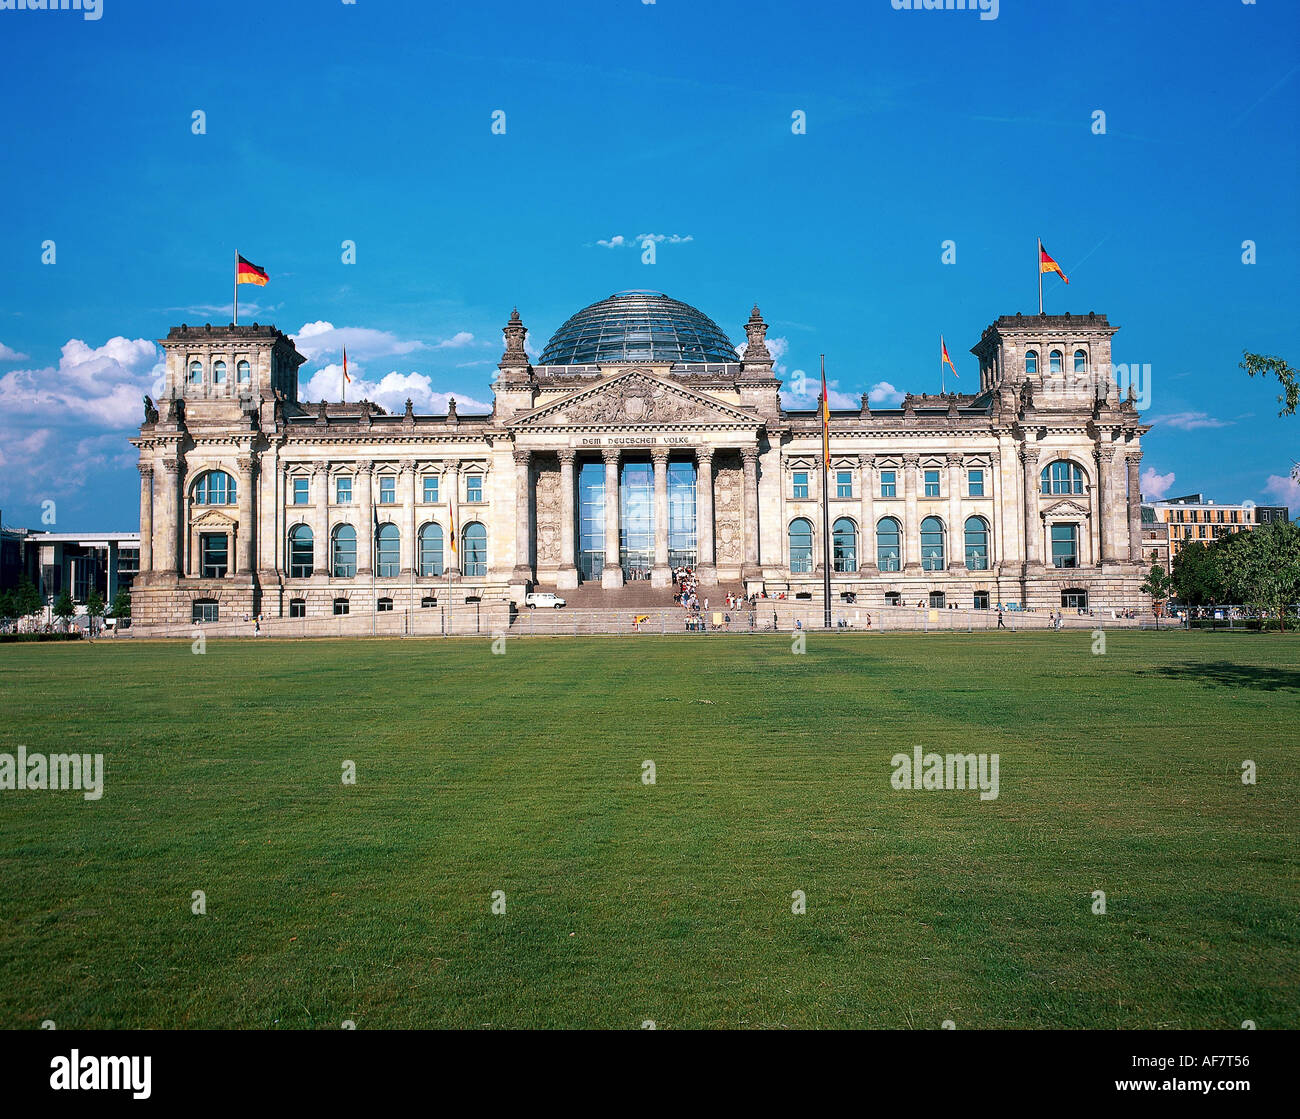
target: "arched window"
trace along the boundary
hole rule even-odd
[[[202,381],[202,363],[198,361],[190,362],[188,379],[190,384],[200,384]]]
[[[877,543],[877,564],[880,571],[899,571],[901,558],[901,531],[899,522],[895,518],[887,517],[878,522],[876,531]]]
[[[237,363],[237,382],[240,384],[249,384],[251,377],[251,370],[250,363],[246,360],[242,360]]]
[[[400,531],[394,523],[381,524],[376,533],[376,574],[381,577],[397,576],[400,572]]]
[[[1074,352],[1073,359],[1073,368],[1075,373],[1085,373],[1087,370],[1087,356],[1084,350],[1078,349]]]
[[[419,574],[423,576],[440,576],[444,573],[443,548],[443,531],[440,525],[433,523],[423,525],[419,533]]]
[[[965,565],[968,570],[977,571],[989,570],[989,553],[988,549],[989,533],[988,523],[981,517],[973,516],[967,519],[964,526],[965,542]]]
[[[293,578],[309,578],[314,572],[314,539],[311,527],[304,524],[294,525],[289,534],[289,575]]]
[[[1059,373],[1063,372],[1063,353],[1059,350],[1054,349],[1050,352],[1049,359],[1049,371],[1052,373]]]
[[[1026,366],[1026,373],[1032,375],[1038,373],[1038,353],[1034,350],[1027,350],[1025,359]]]
[[[356,576],[356,529],[349,524],[341,524],[334,527],[332,539],[332,575],[337,578],[348,578]]]
[[[195,483],[193,490],[193,500],[195,505],[233,505],[237,503],[236,486],[235,479],[224,471],[214,470],[202,474]]]
[[[1049,464],[1041,473],[1041,493],[1045,495],[1082,494],[1084,490],[1084,474],[1081,467],[1071,461],[1059,460]]]
[[[226,362],[219,360],[213,363],[213,384],[226,384]]]
[[[811,522],[804,518],[796,518],[790,523],[788,531],[790,558],[790,572],[795,573],[812,573],[812,563],[813,532]]]
[[[835,572],[842,573],[857,572],[857,535],[855,523],[847,518],[840,518],[834,522],[832,535],[833,551],[833,567]]]
[[[920,528],[920,543],[923,569],[929,571],[942,571],[945,567],[944,525],[937,517],[927,517],[922,522]]]
[[[485,576],[487,572],[487,535],[485,526],[478,522],[472,522],[465,526],[462,535],[462,542],[464,553],[464,564],[463,573],[467,576]]]

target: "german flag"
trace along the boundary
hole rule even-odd
[[[823,438],[823,450],[826,469],[830,470],[829,430],[830,412],[828,394],[823,361],[821,375],[822,384],[821,403]]]
[[[265,286],[269,281],[269,275],[265,270],[253,264],[237,253],[237,269],[236,284],[250,283],[260,286]]]
[[[1051,272],[1055,272],[1060,275],[1063,281],[1068,285],[1068,279],[1059,265],[1046,251],[1043,247],[1040,238],[1038,245],[1040,260],[1040,274]]]
[[[946,344],[941,334],[941,368],[946,363],[953,372],[955,377],[959,377],[954,365],[946,348]]]

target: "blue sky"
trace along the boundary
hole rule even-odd
[[[1036,311],[1035,237],[1041,236],[1072,282],[1045,277],[1047,311],[1104,312],[1118,325],[1114,361],[1152,366],[1144,474],[1149,492],[1300,505],[1287,473],[1300,452],[1300,418],[1277,418],[1276,385],[1249,380],[1237,367],[1243,348],[1300,360],[1297,104],[1300,3],[1000,0],[995,20],[967,11],[896,11],[889,0],[826,3],[538,0],[488,5],[408,2],[102,0],[102,13],[0,10],[0,143],[10,191],[0,224],[0,502],[5,523],[40,527],[41,502],[53,499],[62,531],[136,528],[139,489],[129,437],[157,377],[155,340],[179,322],[229,322],[233,250],[270,270],[270,286],[241,288],[241,320],[271,321],[300,340],[304,399],[334,387],[340,345],[375,399],[437,411],[452,393],[464,412],[489,399],[504,321],[518,304],[536,353],[568,314],[619,289],[654,288],[699,306],[739,342],[752,304],[762,306],[789,385],[823,353],[836,392],[938,391],[938,335],[944,333],[967,392],[978,383],[970,347],[997,314]],[[642,234],[659,236],[654,264],[642,264]],[[956,264],[940,263],[944,240],[956,242]],[[356,243],[356,264],[342,263],[343,241]],[[806,134],[791,131],[794,111],[806,113]],[[1242,263],[1244,240],[1255,242],[1256,263]],[[505,112],[505,135],[492,133],[495,110]],[[1106,113],[1106,134],[1094,134],[1094,111]]]

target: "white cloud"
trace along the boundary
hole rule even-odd
[[[28,355],[16,351],[4,344],[0,342],[0,362],[24,361],[28,359]]]
[[[1264,492],[1273,500],[1280,504],[1288,506],[1293,516],[1300,507],[1300,478],[1289,476],[1270,475],[1265,483]]]
[[[1148,421],[1153,424],[1163,424],[1174,429],[1189,431],[1207,428],[1217,428],[1231,425],[1232,421],[1218,420],[1203,412],[1183,412],[1173,414],[1150,417]]]
[[[656,244],[680,244],[693,241],[693,235],[643,233],[630,238],[620,234],[614,235],[607,239],[599,239],[595,244],[607,248],[620,248],[624,247],[641,248],[647,240]]]
[[[347,398],[351,401],[365,399],[375,402],[390,412],[399,413],[404,411],[406,399],[410,398],[417,414],[440,414],[446,411],[448,397],[456,397],[458,411],[465,414],[491,413],[492,405],[463,394],[433,391],[431,377],[415,372],[403,374],[392,370],[377,381],[367,378],[362,370],[349,362],[350,383],[346,387]],[[341,363],[332,363],[316,371],[300,389],[300,399],[307,401],[338,401],[343,391]]]
[[[1153,467],[1149,467],[1141,473],[1140,482],[1140,489],[1143,496],[1155,500],[1161,500],[1167,495],[1175,480],[1175,474],[1171,472],[1161,476]]]
[[[876,405],[897,405],[902,403],[904,394],[889,382],[881,381],[871,386],[868,395],[869,404]]]
[[[450,338],[437,343],[433,349],[449,349],[462,348],[474,342],[474,336],[471,332],[460,331]]]
[[[80,419],[99,426],[123,429],[137,425],[142,417],[142,396],[146,393],[159,396],[166,371],[152,340],[114,337],[98,348],[78,339],[70,339],[63,347],[58,367],[14,370],[0,377],[0,414],[7,418],[31,416],[48,423]]]
[[[390,332],[361,327],[337,327],[326,321],[304,323],[294,337],[297,348],[309,361],[325,356],[341,355],[343,348],[349,349],[349,360],[407,354],[427,347],[421,341],[400,339]]]

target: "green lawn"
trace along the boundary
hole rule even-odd
[[[0,647],[0,751],[104,753],[107,787],[97,803],[74,792],[0,791],[0,1026],[278,1028],[483,1027],[869,1027],[1223,1028],[1300,1026],[1298,899],[1300,636],[1114,632],[1098,657],[1090,634],[810,635],[805,656],[779,636],[512,640],[501,657],[483,640],[210,641],[201,657],[186,642]],[[889,759],[914,747],[1000,755],[999,799],[961,791],[895,791]],[[1258,763],[1258,785],[1242,785],[1242,760]],[[192,891],[206,891],[207,916],[191,914]],[[344,759],[357,762],[357,785],[340,783]],[[1107,915],[1092,914],[1092,891],[1106,891]],[[807,914],[792,915],[792,891],[806,892]],[[657,785],[640,781],[645,759],[656,762]],[[490,912],[494,890],[505,891],[506,914]]]

